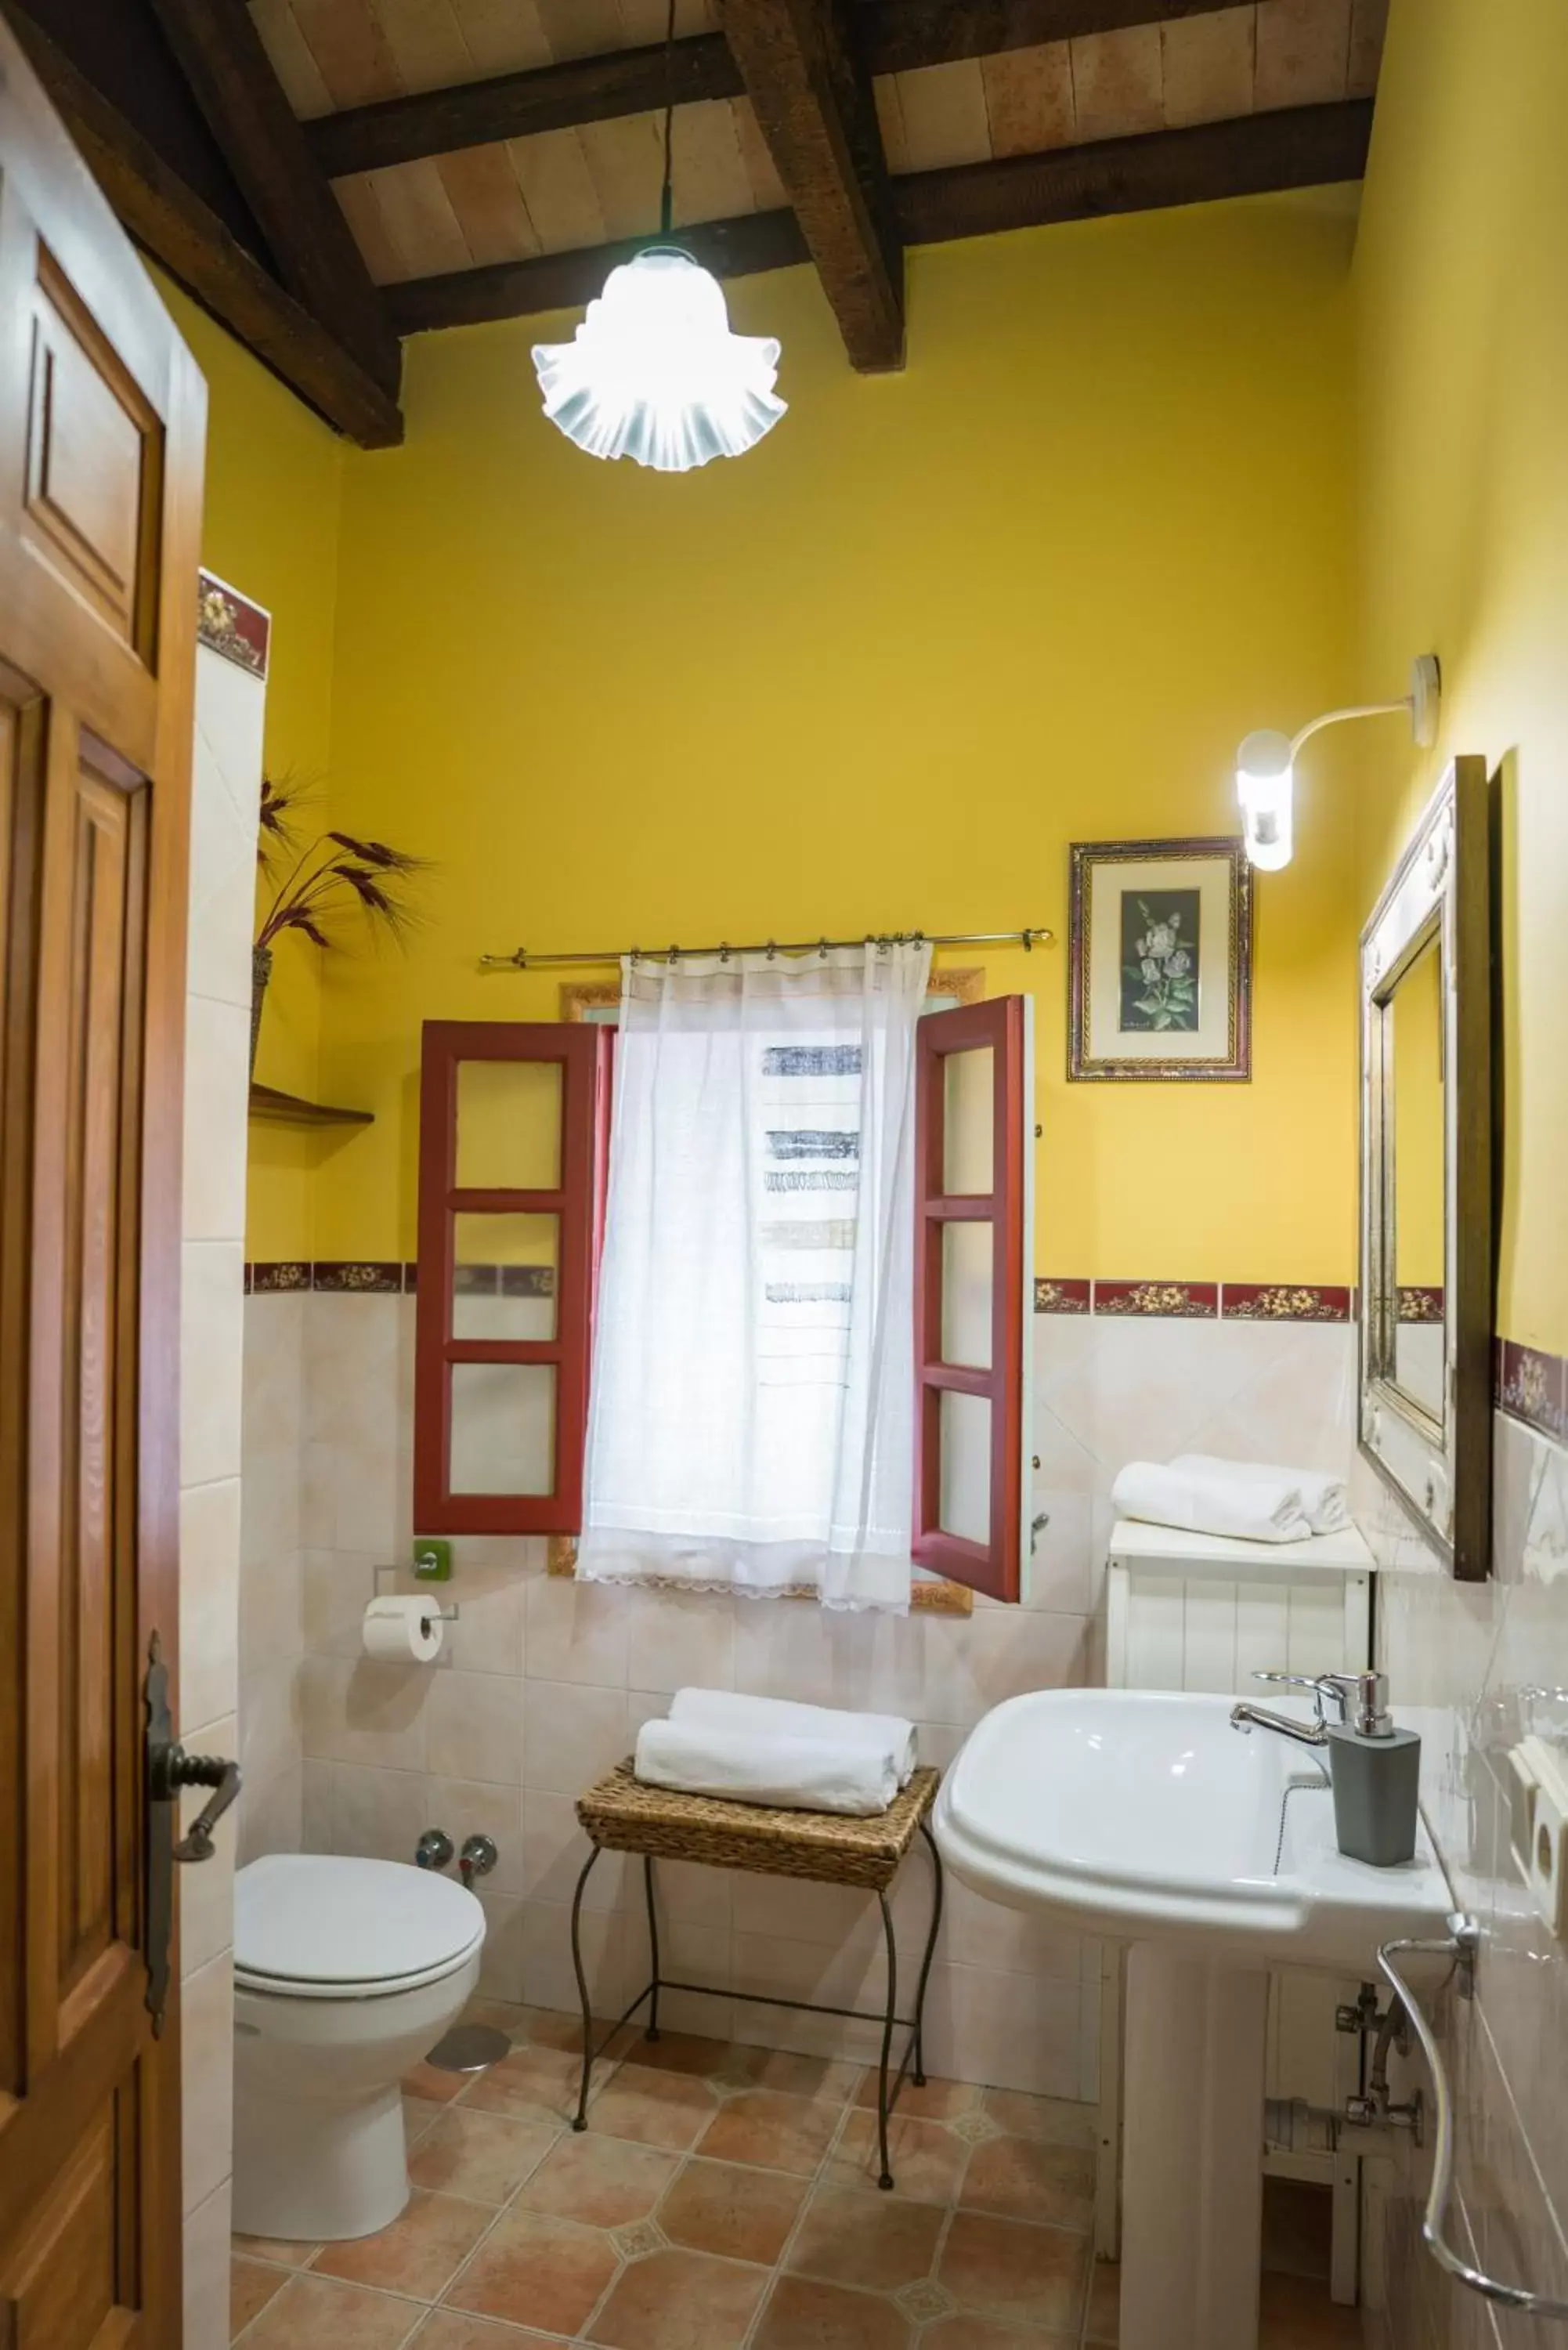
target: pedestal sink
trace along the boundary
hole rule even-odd
[[[981,1720],[947,1775],[936,1804],[935,1834],[945,1862],[973,1890],[1012,1908],[1050,1910],[1083,1931],[1128,1941],[1122,2224],[1122,2350],[1256,2350],[1268,1968],[1285,1964],[1373,1974],[1378,1943],[1400,1934],[1438,1932],[1453,1901],[1423,1828],[1412,1864],[1375,1869],[1337,1853],[1327,1777],[1314,1749],[1260,1728],[1236,1730],[1227,1697],[1114,1689],[1041,1691],[1009,1700]]]

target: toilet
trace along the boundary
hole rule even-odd
[[[234,2226],[244,2234],[289,2241],[333,2241],[374,2234],[399,2216],[410,2193],[400,2081],[454,2022],[477,1982],[486,1920],[480,1901],[463,1885],[408,1865],[366,1858],[272,1854],[242,1867],[235,1880],[235,2010]]]

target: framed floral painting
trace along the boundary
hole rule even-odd
[[[1077,1081],[1244,1080],[1250,1079],[1252,943],[1251,870],[1239,837],[1076,843],[1071,847],[1069,1077]]]

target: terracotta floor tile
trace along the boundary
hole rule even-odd
[[[265,2306],[246,2337],[245,2350],[400,2350],[426,2313],[417,2303],[309,2275],[297,2275]]]
[[[463,2098],[464,2108],[503,2113],[515,2119],[547,2123],[558,2126],[576,2114],[580,2086],[580,2061],[566,2051],[524,2046],[477,2076],[470,2076]],[[610,2078],[607,2067],[601,2077]]]
[[[1092,2147],[1097,2144],[1098,2122],[1096,2107],[1075,2101],[1055,2099],[1016,2091],[989,2088],[982,2092],[984,2110],[1008,2133],[1061,2145]]]
[[[504,2203],[549,2151],[559,2133],[551,2126],[460,2106],[444,2111],[418,2145],[410,2159],[410,2178],[416,2187],[443,2191],[495,2208]]]
[[[1069,2333],[1078,2323],[1085,2293],[1089,2247],[1085,2236],[961,2210],[954,2215],[938,2271],[939,2280],[967,2309],[990,2316]]]
[[[946,2121],[978,2108],[983,2092],[975,2085],[929,2078],[923,2085],[918,2085],[907,2076],[895,2108],[900,2117]],[[878,2076],[875,2067],[866,2071],[855,2101],[858,2106],[875,2109],[877,2100]]]
[[[846,2062],[795,2053],[758,2048],[737,2048],[731,2053],[756,2086],[843,2104],[856,2091],[862,2068]]]
[[[707,2082],[675,2072],[663,2072],[629,2061],[623,2063],[591,2105],[591,2123],[595,2132],[681,2151],[691,2147],[713,2116],[719,2101]]]
[[[945,2205],[953,2199],[970,2154],[969,2143],[940,2124],[908,2118],[896,2112],[889,2125],[889,2158],[898,2196],[919,2201]],[[875,2113],[858,2108],[849,2114],[825,2175],[835,2185],[876,2189],[881,2169]]]
[[[564,2133],[547,2158],[524,2184],[517,2199],[521,2207],[608,2230],[649,2217],[680,2165],[676,2155],[590,2131],[583,2134]]]
[[[939,2210],[889,2194],[823,2185],[816,2189],[788,2255],[788,2269],[835,2282],[888,2293],[929,2275],[945,2215]]]
[[[436,2103],[449,2103],[459,2095],[473,2076],[448,2071],[422,2062],[403,2076],[402,2088],[406,2094]]]
[[[235,2252],[254,2257],[275,2265],[295,2269],[306,2268],[321,2248],[319,2243],[261,2238],[236,2233],[232,2241]]]
[[[405,2092],[401,2098],[406,2145],[410,2150],[446,2109],[446,2103]]]
[[[739,2350],[768,2282],[767,2271],[685,2250],[659,2251],[628,2264],[594,2323],[589,2339],[612,2350]]]
[[[868,2294],[788,2274],[776,2283],[753,2342],[752,2350],[908,2350],[912,2338],[909,2324],[892,2303]]]
[[[431,2312],[411,2346],[411,2350],[567,2350],[567,2345],[502,2322],[446,2309]]]
[[[580,2014],[559,2011],[524,2008],[515,2011],[518,2021],[515,2029],[520,2044],[572,2054],[581,2058],[582,2029]],[[618,2058],[629,2051],[640,2036],[635,2024],[620,2026],[605,2052],[607,2058]],[[593,2045],[599,2048],[612,2030],[611,2018],[593,2018]]]
[[[713,2158],[732,2160],[807,2176],[815,2173],[837,2126],[840,2109],[831,2105],[772,2090],[746,2091],[726,2102],[701,2139],[698,2150]]]
[[[701,2077],[734,2068],[737,2052],[725,2043],[695,2035],[666,2031],[658,2043],[649,2043],[639,2029],[626,2052],[627,2060],[651,2068]]]
[[[1262,2281],[1259,2339],[1260,2350],[1358,2350],[1362,2338],[1357,2311],[1332,2303],[1325,2281],[1264,2272]]]
[[[288,2282],[288,2272],[244,2257],[231,2260],[231,2339],[243,2329]]]
[[[314,2264],[314,2272],[408,2295],[429,2302],[436,2299],[489,2225],[493,2213],[476,2203],[415,2189],[403,2213],[388,2228],[370,2237],[325,2246]]]
[[[568,2335],[579,2332],[619,2265],[615,2249],[604,2232],[514,2206],[498,2222],[444,2298],[451,2307],[516,2322],[543,2332]]]
[[[1090,2280],[1087,2314],[1084,2337],[1085,2345],[1116,2345],[1119,2341],[1119,2264],[1096,2261],[1093,2264]]]
[[[1013,2327],[961,2313],[928,2326],[920,2335],[919,2350],[1076,2350],[1076,2336]],[[421,2350],[425,2337],[420,2336]]]
[[[771,2266],[780,2259],[806,2193],[805,2182],[766,2171],[699,2158],[685,2165],[657,2211],[658,2224],[673,2243],[691,2249]]]
[[[1096,2180],[1096,2159],[1089,2151],[1006,2136],[975,2147],[957,2199],[962,2207],[985,2210],[1011,2218],[1086,2230],[1092,2222]]]

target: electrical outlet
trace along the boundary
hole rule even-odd
[[[1568,1813],[1568,1761],[1553,1747],[1532,1733],[1510,1752],[1511,1846],[1517,1864],[1540,1912],[1556,1937],[1568,1933],[1568,1839],[1564,1839]]]

